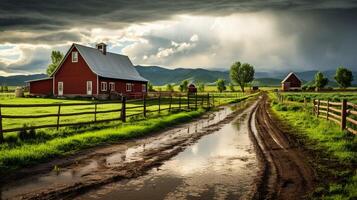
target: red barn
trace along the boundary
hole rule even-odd
[[[284,91],[295,90],[301,90],[301,86],[302,82],[297,76],[297,75],[292,72],[288,74],[285,79],[281,82],[282,86],[282,90]]]
[[[197,93],[197,89],[195,85],[192,83],[190,84],[189,84],[188,88],[188,92],[191,93]]]
[[[88,97],[107,98],[111,95],[128,96],[128,97],[141,96],[147,92],[147,83],[148,81],[139,74],[127,56],[113,53],[107,52],[105,43],[96,44],[96,48],[93,48],[77,44],[73,44],[58,67],[48,78],[44,79],[28,81],[29,87],[30,95],[43,96],[53,95],[54,96],[63,96],[70,97],[79,96]]]

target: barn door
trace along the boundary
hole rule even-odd
[[[63,95],[63,82],[58,82],[58,95],[61,96]]]
[[[92,95],[92,81],[87,81],[87,88],[86,86],[87,90],[87,95]]]

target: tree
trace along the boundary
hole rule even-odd
[[[51,59],[52,63],[48,65],[47,72],[48,75],[51,75],[53,73],[60,63],[64,56],[60,51],[52,51],[51,55]]]
[[[204,92],[205,88],[205,87],[204,83],[199,83],[198,86],[198,91],[200,92]]]
[[[152,83],[148,82],[147,86],[148,84],[148,91],[154,91]]]
[[[244,92],[244,88],[246,85],[248,83],[254,80],[254,75],[255,71],[253,66],[247,63],[242,64],[239,62],[235,62],[231,67],[230,71],[230,75],[232,82],[234,82],[238,84],[241,87],[242,91],[243,92]]]
[[[353,80],[353,78],[352,71],[351,71],[347,69],[342,66],[341,66],[337,68],[336,73],[334,78],[338,84],[339,84],[341,88],[345,88],[350,87]]]
[[[173,85],[169,84],[167,84],[166,87],[166,91],[173,92],[174,90]]]
[[[181,92],[184,92],[188,90],[188,80],[183,80],[180,85],[179,88]]]
[[[327,79],[329,78],[324,77],[323,73],[321,73],[320,71],[316,73],[315,76],[315,86],[317,90],[321,90],[320,89],[325,87],[327,84],[329,80]]]
[[[218,79],[216,82],[217,88],[219,92],[222,92],[226,90],[225,81],[222,79]]]
[[[235,89],[233,84],[231,82],[229,85],[229,89],[233,92],[235,92]]]

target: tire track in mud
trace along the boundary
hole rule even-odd
[[[260,173],[261,178],[257,183],[257,190],[254,196],[254,199],[287,199],[291,200],[298,199],[304,199],[309,192],[313,189],[316,180],[314,171],[306,158],[302,152],[285,134],[278,126],[277,123],[268,112],[269,106],[266,94],[264,94],[255,109],[251,114],[249,120],[249,129],[256,147],[257,153],[260,157],[260,161],[262,165],[262,170]]]

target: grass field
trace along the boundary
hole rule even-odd
[[[312,99],[328,100],[336,102],[341,102],[343,98],[350,102],[357,104],[357,92],[298,92],[300,93],[294,92],[283,92],[285,93],[281,93],[287,100],[303,102],[304,101],[304,97],[306,97],[307,101],[312,101]]]
[[[38,98],[19,98],[3,96],[0,100],[0,104],[57,104],[59,103],[64,104],[90,102],[95,102],[90,100],[76,100],[60,99]],[[58,106],[53,107],[35,107],[19,108],[5,107],[1,108],[1,113],[4,115],[28,115],[51,114],[56,114],[58,111]],[[25,125],[30,126],[35,124],[36,126],[48,124],[54,124],[58,121],[56,116],[53,117],[32,119],[31,120],[4,118],[3,121],[3,129],[17,128]],[[220,105],[228,103],[236,99],[244,97],[243,93],[237,93],[239,92],[227,94],[223,93],[210,94],[210,101],[214,100],[215,105]],[[94,120],[94,114],[85,114],[87,115],[75,116],[60,116],[60,124],[70,123],[85,122],[89,120],[89,119]],[[61,106],[61,114],[70,113],[94,111],[94,105],[85,105],[81,106]],[[143,101],[139,100],[131,103],[129,100],[126,106],[127,111],[126,115],[138,114],[143,113],[143,108],[131,108],[134,107],[143,106]],[[119,101],[118,103],[102,104],[97,105],[97,111],[101,111],[117,109],[121,109],[122,105]],[[97,120],[100,120],[116,118],[120,116],[120,112],[105,113],[97,114]],[[158,110],[158,100],[147,100],[146,105],[148,105],[146,109],[148,112]],[[198,94],[197,102],[198,106],[202,105],[202,100],[204,106],[207,106],[207,93],[203,94]],[[170,101],[169,97],[161,97],[160,109],[165,109],[169,108]],[[173,98],[171,108],[175,109],[179,107],[179,98]],[[181,98],[181,106],[183,107],[187,106],[187,98]],[[190,107],[195,107],[195,99],[193,96],[190,100]]]
[[[287,102],[283,104],[277,102],[275,95],[271,93],[270,96],[272,100],[272,109],[276,116],[287,123],[291,134],[307,149],[311,152],[315,159],[312,163],[317,171],[319,180],[319,185],[316,189],[312,197],[318,199],[354,199],[357,195],[357,170],[356,166],[357,160],[357,137],[342,130],[333,122],[313,116],[310,112],[313,107],[304,108],[302,103],[296,102]]]

